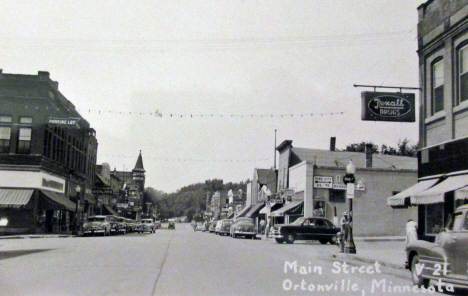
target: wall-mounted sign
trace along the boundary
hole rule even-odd
[[[314,188],[321,188],[332,189],[333,187],[333,177],[319,176],[314,176]]]
[[[48,124],[52,126],[68,127],[71,128],[79,128],[79,126],[78,124],[80,120],[80,118],[56,118],[50,117],[52,118],[49,118]]]
[[[92,189],[92,194],[97,195],[111,195],[113,194],[113,190],[111,189]]]
[[[377,121],[407,122],[415,122],[415,94],[411,93],[400,93],[378,92],[362,92],[361,94],[362,120]]]

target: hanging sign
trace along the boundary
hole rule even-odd
[[[48,121],[48,124],[51,126],[55,126],[73,128],[79,128],[79,126],[78,124],[80,120],[80,118],[58,118],[50,117]]]
[[[415,93],[400,93],[378,92],[362,92],[361,94],[362,120],[375,121],[409,122],[415,122]]]
[[[313,187],[316,188],[325,188],[332,189],[333,187],[333,177],[321,176],[314,176],[314,182]]]

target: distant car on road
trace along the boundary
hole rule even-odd
[[[209,222],[208,231],[211,233],[215,233],[215,229],[217,224],[217,221],[211,221]]]
[[[116,217],[117,222],[118,226],[118,233],[122,234],[126,234],[127,233],[127,229],[126,218],[118,216],[119,217]]]
[[[203,231],[203,223],[199,222],[197,222],[196,226],[195,230],[196,228],[196,231]]]
[[[134,221],[133,225],[134,231],[134,232],[141,233],[143,232],[143,223],[142,225],[141,221]]]
[[[463,205],[455,210],[452,218],[448,223],[448,227],[437,235],[434,243],[429,242],[422,240],[418,240],[408,243],[406,250],[407,261],[406,262],[406,268],[410,270],[412,275],[412,280],[415,285],[428,287],[430,280],[440,281],[446,284],[450,284],[464,288],[468,288],[468,222],[468,205]]]
[[[254,239],[256,236],[256,231],[254,222],[252,218],[242,217],[241,218],[237,218],[234,223],[230,226],[230,236],[234,238],[236,238],[239,236],[244,236],[245,238],[249,238]]]
[[[156,229],[159,229],[161,226],[161,221],[157,220],[159,221],[155,221],[155,225]]]
[[[272,235],[279,244],[285,242],[291,245],[296,240],[318,240],[321,244],[325,244],[329,242],[332,244],[336,244],[337,240],[337,233],[342,230],[338,227],[334,226],[332,222],[324,218],[313,217],[311,218],[301,217],[292,223],[280,226],[277,230],[273,231]]]
[[[101,216],[92,216],[88,217],[87,222],[84,224],[83,229],[83,234],[84,236],[88,235],[92,235],[99,234],[104,236],[106,235],[110,235],[111,233],[111,225],[109,221],[107,216],[99,215]]]
[[[141,220],[143,227],[143,232],[146,232],[155,233],[156,229],[155,225],[152,219],[143,219]]]
[[[169,222],[168,225],[168,229],[175,229],[175,222]]]
[[[111,235],[115,235],[119,234],[119,223],[117,217],[113,215],[107,215],[108,220],[111,226]]]

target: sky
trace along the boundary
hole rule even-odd
[[[36,75],[38,71],[48,71],[52,80],[58,81],[60,92],[75,105],[78,111],[96,131],[98,142],[98,164],[108,163],[112,169],[129,171],[134,168],[141,150],[146,174],[146,186],[170,193],[188,185],[211,179],[223,179],[224,183],[251,180],[255,168],[269,168],[274,165],[275,147],[285,140],[292,140],[294,147],[321,149],[330,149],[330,137],[336,137],[336,148],[343,149],[349,144],[365,141],[396,147],[399,140],[408,139],[412,145],[418,142],[418,112],[415,123],[361,121],[361,92],[374,90],[353,85],[366,85],[418,87],[417,24],[417,8],[424,0],[301,0],[157,1],[153,0],[31,1],[2,0],[0,5],[0,67],[4,73]],[[414,91],[418,102],[420,93]]]

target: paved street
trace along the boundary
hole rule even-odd
[[[194,232],[189,224],[176,224],[176,230],[167,230],[165,225],[154,234],[133,234],[111,237],[8,239],[0,240],[0,268],[2,272],[0,279],[1,295],[387,295],[414,295],[414,292],[398,292],[399,285],[412,287],[408,271],[398,270],[366,263],[350,262],[346,270],[343,261],[331,257],[332,252],[336,251],[336,246],[305,242],[297,242],[292,245],[278,244],[272,240],[235,239],[206,233]],[[360,265],[366,266],[348,274],[344,272]],[[293,268],[293,261],[297,261],[298,271],[295,275]],[[285,262],[291,262],[291,268],[285,268]],[[300,274],[302,265],[308,274]],[[382,291],[384,281],[387,289]],[[359,271],[368,272],[362,275]]]

